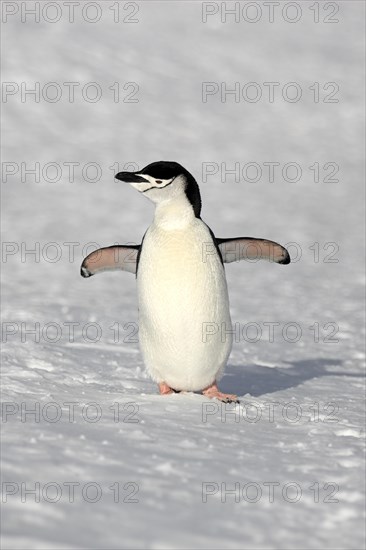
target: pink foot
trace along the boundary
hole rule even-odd
[[[160,383],[159,384],[159,393],[162,395],[166,395],[170,394],[175,393],[175,390],[174,390],[164,382]]]
[[[232,394],[227,394],[220,392],[217,386],[216,382],[202,391],[203,395],[204,395],[212,399],[215,398],[221,401],[229,403],[232,402],[239,402],[239,401],[236,395]]]

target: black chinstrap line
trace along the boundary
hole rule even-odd
[[[164,189],[168,186],[171,185],[176,178],[175,176],[172,181],[163,187],[155,187],[153,186],[141,192],[144,193],[152,189],[155,189],[160,190]]]

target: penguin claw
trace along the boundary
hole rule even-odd
[[[217,399],[222,402],[227,403],[240,403],[240,402],[237,396],[233,394],[224,394],[220,392],[219,393],[219,394],[212,397],[213,398]]]
[[[225,403],[239,403],[237,396],[233,394],[227,394],[219,391],[216,382],[210,386],[202,391],[202,394],[211,399],[217,399]],[[176,393],[182,393],[176,390],[175,390],[168,385],[164,382],[158,384],[159,390],[160,395],[168,395]],[[183,392],[184,393],[188,392]]]
[[[210,386],[202,391],[203,395],[212,399],[217,399],[223,402],[228,403],[239,403],[238,397],[236,395],[232,394],[227,394],[219,391],[219,390],[216,383],[215,383]]]
[[[222,394],[220,394],[225,396],[223,397],[214,397],[224,403],[237,403],[239,404],[240,402],[237,396],[235,395],[230,395]]]
[[[179,393],[177,391],[172,388],[167,384],[164,382],[158,384],[159,388],[159,391],[160,395],[167,395],[175,393]]]

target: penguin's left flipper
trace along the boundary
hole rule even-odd
[[[133,273],[136,273],[137,267],[137,258],[140,247],[140,245],[125,245],[121,246],[117,245],[99,249],[88,255],[84,260],[82,264],[80,273],[82,277],[90,277],[100,272],[109,271],[121,270]]]
[[[216,238],[217,245],[221,253],[224,264],[242,260],[257,260],[261,259],[281,264],[289,264],[291,260],[288,251],[278,243],[269,240],[245,237],[223,239]]]

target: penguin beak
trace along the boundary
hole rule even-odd
[[[144,192],[151,188],[151,184],[149,180],[136,173],[132,172],[120,172],[114,177],[121,181],[129,183],[133,187],[140,192]]]
[[[137,174],[132,172],[120,172],[114,177],[117,179],[121,181],[133,184],[134,183],[148,183],[148,180]]]

